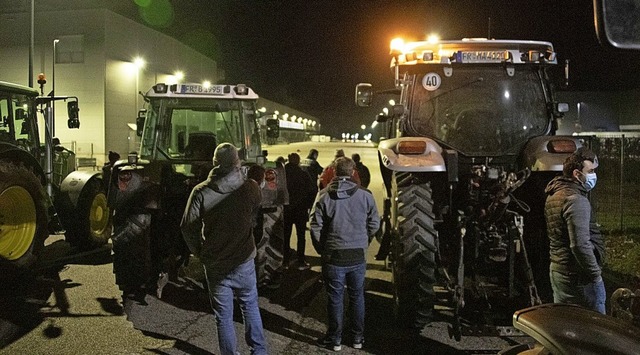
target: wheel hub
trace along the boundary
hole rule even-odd
[[[23,256],[29,249],[36,233],[37,225],[36,221],[37,219],[35,204],[31,196],[27,190],[20,186],[11,186],[0,193],[0,226],[0,257],[10,260],[16,260]]]

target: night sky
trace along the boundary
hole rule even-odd
[[[218,66],[226,71],[226,83],[248,83],[262,96],[318,117],[327,133],[336,135],[345,130],[357,130],[362,123],[370,124],[379,108],[369,110],[355,107],[353,96],[355,85],[360,82],[370,82],[378,89],[391,88],[393,84],[389,63],[389,41],[398,35],[413,40],[424,39],[429,33],[438,33],[442,39],[459,39],[465,37],[489,37],[499,39],[545,40],[554,44],[560,62],[570,58],[572,91],[606,91],[631,89],[640,86],[640,54],[602,48],[595,37],[592,0],[488,1],[413,1],[331,0],[304,1],[210,0],[175,1],[163,0],[134,0],[114,10],[170,35],[218,61]],[[155,13],[152,8],[163,10]]]

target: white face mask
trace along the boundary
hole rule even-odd
[[[267,181],[263,180],[262,181],[260,184],[260,188],[263,189],[265,187],[266,183],[266,182]]]
[[[586,174],[581,172],[582,175],[585,176],[585,181],[581,183],[583,184],[583,185],[586,189],[588,191],[592,190],[596,185],[597,181],[597,175],[594,171],[594,173],[588,173]]]

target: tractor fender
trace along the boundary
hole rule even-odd
[[[577,149],[583,146],[582,140],[572,136],[541,136],[531,139],[527,144],[523,152],[523,160],[526,166],[532,171],[546,171],[561,172],[563,168],[563,164],[566,158]]]
[[[27,168],[31,168],[36,176],[38,176],[42,185],[46,184],[46,180],[43,168],[41,166],[38,160],[32,155],[30,153],[11,144],[3,143],[0,142],[0,159],[5,159],[14,162],[22,162]]]
[[[442,149],[434,140],[423,137],[401,137],[381,141],[378,146],[378,150],[381,164],[385,168],[393,171],[408,172],[442,172],[446,171],[446,167]],[[401,153],[400,150],[403,146],[410,144],[414,147],[418,147],[418,151],[423,146],[424,150],[420,152],[412,152],[411,154]]]
[[[67,175],[62,182],[60,188],[60,199],[70,204],[68,207],[75,209],[77,206],[79,199],[84,188],[91,179],[102,179],[101,171],[74,171]]]

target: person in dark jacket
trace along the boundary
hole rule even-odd
[[[606,293],[601,273],[604,256],[604,242],[598,226],[595,222],[587,194],[595,186],[597,179],[595,170],[598,166],[598,160],[594,153],[586,148],[580,148],[566,159],[563,165],[563,174],[550,181],[545,190],[547,196],[545,206],[545,215],[550,243],[550,279],[554,296],[554,302],[578,304],[605,314]]]
[[[252,232],[253,227],[252,220],[256,210],[260,208],[261,198],[260,188],[255,180],[245,178],[241,170],[237,149],[229,143],[222,143],[216,148],[213,159],[213,167],[207,180],[197,185],[192,191],[186,206],[181,225],[183,236],[191,252],[200,259],[204,267],[210,300],[215,315],[219,345],[221,354],[237,354],[236,337],[233,318],[234,298],[238,301],[243,315],[245,331],[245,340],[251,349],[251,354],[267,354],[266,344],[258,302],[255,265],[256,248]]]
[[[289,196],[289,204],[284,206],[284,264],[286,268],[289,264],[290,260],[290,243],[293,226],[295,225],[297,240],[297,269],[302,270],[310,269],[310,265],[306,261],[305,254],[306,240],[305,236],[306,232],[306,222],[308,221],[309,211],[312,205],[317,192],[315,185],[308,173],[300,168],[300,156],[296,153],[292,153],[288,155],[288,162],[285,166],[286,183]]]
[[[310,149],[307,157],[301,164],[302,169],[306,171],[311,177],[316,185],[319,177],[323,170],[323,167],[317,162],[318,154],[318,150],[314,149]]]
[[[356,153],[352,154],[352,160],[353,160],[355,164],[355,168],[357,171],[360,178],[361,184],[362,187],[367,188],[369,187],[371,177],[370,172],[367,166],[366,166],[361,162],[361,158],[359,154]]]
[[[364,341],[364,317],[365,313],[364,292],[364,283],[366,268],[366,250],[372,238],[378,229],[380,221],[374,198],[371,192],[361,187],[351,179],[355,165],[351,158],[341,157],[336,160],[336,175],[327,188],[318,193],[310,215],[311,236],[314,248],[321,256],[323,278],[327,295],[328,328],[325,336],[319,340],[319,345],[331,348],[335,351],[341,350],[343,322],[343,294],[346,286],[348,294],[351,319],[350,329],[353,347],[357,349],[362,348]]]

